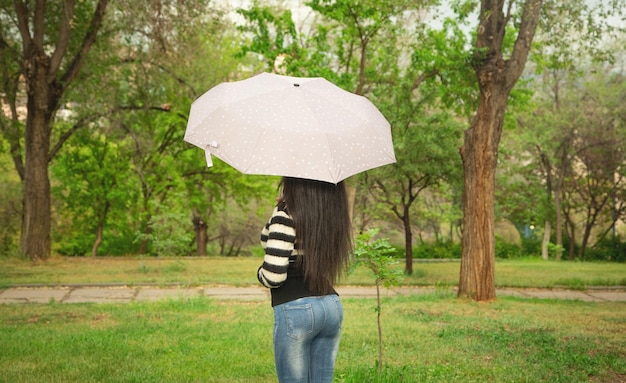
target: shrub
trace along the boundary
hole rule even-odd
[[[495,250],[495,254],[496,258],[503,259],[507,259],[518,258],[524,255],[523,251],[522,246],[513,243],[509,243],[505,241],[500,237],[496,236]]]
[[[521,254],[524,256],[536,256],[541,254],[541,240],[535,236],[531,236],[529,237],[522,237],[521,242]]]
[[[414,248],[413,255],[414,253],[414,258],[431,259],[458,259],[461,255],[461,247],[460,243],[455,243],[451,241],[436,241],[438,242],[427,243],[423,243]]]
[[[599,242],[593,247],[587,248],[585,252],[585,260],[592,261],[626,262],[626,243],[621,240],[620,235],[612,238],[606,238]]]
[[[85,256],[89,254],[93,245],[94,240],[94,236],[80,235],[65,239],[59,246],[57,250],[58,253],[65,256]]]

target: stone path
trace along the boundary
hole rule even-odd
[[[255,301],[269,301],[269,291],[262,287],[234,287],[222,286],[176,287],[89,285],[74,286],[44,287],[37,286],[13,287],[0,289],[0,304],[41,303],[124,303],[134,301],[154,301],[162,299],[180,299],[201,296],[205,296],[220,299],[229,299]],[[626,302],[626,288],[597,288],[581,291],[577,290],[504,288],[497,290],[497,296],[513,296],[525,298],[548,299],[565,299],[592,302],[605,302],[609,301]],[[432,287],[397,287],[382,290],[382,295],[387,296],[410,295],[432,293],[438,291]],[[363,287],[341,286],[336,289],[342,297],[376,297],[376,289],[372,287]]]

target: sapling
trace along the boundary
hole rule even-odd
[[[381,301],[380,290],[381,284],[387,288],[394,285],[398,285],[402,276],[402,270],[396,266],[399,263],[392,257],[395,250],[389,243],[387,238],[375,238],[379,231],[378,229],[369,229],[368,231],[360,233],[357,237],[353,260],[351,264],[350,273],[360,266],[368,268],[374,275],[377,295],[377,304],[376,308],[379,340],[379,347],[378,370],[381,374],[383,362],[383,347],[381,317]]]

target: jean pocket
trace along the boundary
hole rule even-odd
[[[297,305],[286,305],[283,309],[287,330],[287,336],[299,340],[304,338],[313,332],[314,328],[313,310],[310,304],[299,304]]]
[[[338,322],[338,326],[340,329],[342,324],[343,318],[343,308],[340,299],[337,295],[332,296],[332,298],[334,304],[336,319]]]

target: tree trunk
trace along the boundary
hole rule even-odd
[[[541,162],[545,170],[546,178],[546,200],[545,207],[546,215],[544,223],[544,234],[541,245],[542,259],[547,260],[549,259],[549,246],[551,235],[551,218],[549,213],[552,206],[553,184],[553,168],[552,163],[549,157],[546,153],[541,152]]]
[[[30,68],[29,76],[27,82],[27,104],[28,112],[26,124],[25,139],[24,203],[21,242],[22,253],[34,261],[48,258],[51,253],[51,201],[48,168],[52,113],[55,107],[54,102],[50,102],[49,94],[51,91],[47,83],[47,60],[43,54],[35,54],[26,60]]]
[[[96,229],[96,235],[94,243],[92,247],[91,253],[91,257],[96,257],[97,255],[98,249],[102,241],[102,236],[103,228],[104,224],[102,222],[100,223],[99,223]]]
[[[407,205],[404,210],[403,221],[404,225],[405,237],[405,273],[408,275],[412,275],[413,271],[413,260],[412,237],[412,233],[410,219],[409,211],[409,207]]]
[[[102,237],[104,225],[105,225],[110,207],[110,202],[107,200],[104,204],[104,208],[99,215],[99,219],[96,230],[96,234],[94,243],[92,247],[91,254],[92,258],[93,257],[97,256],[98,249],[102,242]]]
[[[458,295],[480,301],[494,300],[496,296],[495,289],[495,210],[494,205],[495,179],[498,145],[501,134],[507,95],[495,92],[490,95],[491,101],[487,99],[482,91],[478,114],[471,128],[466,131],[464,137],[464,144],[461,150],[464,174],[463,213],[463,225],[460,279]],[[495,98],[500,98],[498,103]]]
[[[561,207],[560,186],[555,191],[555,198],[554,200],[555,204],[556,226],[555,231],[556,251],[555,260],[562,260],[563,244],[563,237],[562,233],[563,229],[563,221]]]
[[[378,373],[380,374],[382,373],[383,359],[383,339],[382,332],[381,309],[380,286],[380,282],[377,278],[376,282],[377,302],[377,317],[378,335],[379,339],[378,358]]]
[[[544,227],[544,234],[541,247],[542,254],[542,258],[545,260],[549,260],[549,251],[548,246],[550,242],[551,230],[551,224],[549,219],[546,219]]]
[[[482,0],[473,62],[480,92],[478,110],[470,128],[465,131],[463,146],[460,151],[463,162],[464,175],[462,248],[460,278],[458,295],[480,301],[495,300],[495,213],[494,202],[495,180],[499,143],[501,135],[508,96],[523,71],[536,29],[542,4],[542,0],[526,0],[520,5],[523,9],[517,36],[511,55],[506,61],[503,56],[504,38],[507,24],[511,19],[511,8],[507,8],[507,14],[503,13],[504,0]]]
[[[555,260],[562,260],[563,246],[563,222],[562,199],[562,193],[565,175],[567,155],[567,150],[563,148],[556,182],[554,192],[555,216],[556,220],[555,225],[556,225],[555,230],[556,251]]]
[[[205,221],[195,214],[192,219],[193,223],[196,242],[196,256],[207,256],[207,251],[206,251],[208,239],[207,232],[207,225]]]
[[[568,213],[565,216],[565,221],[566,231],[569,235],[569,239],[568,258],[571,261],[575,259],[575,255],[576,233],[576,228],[574,223]]]

